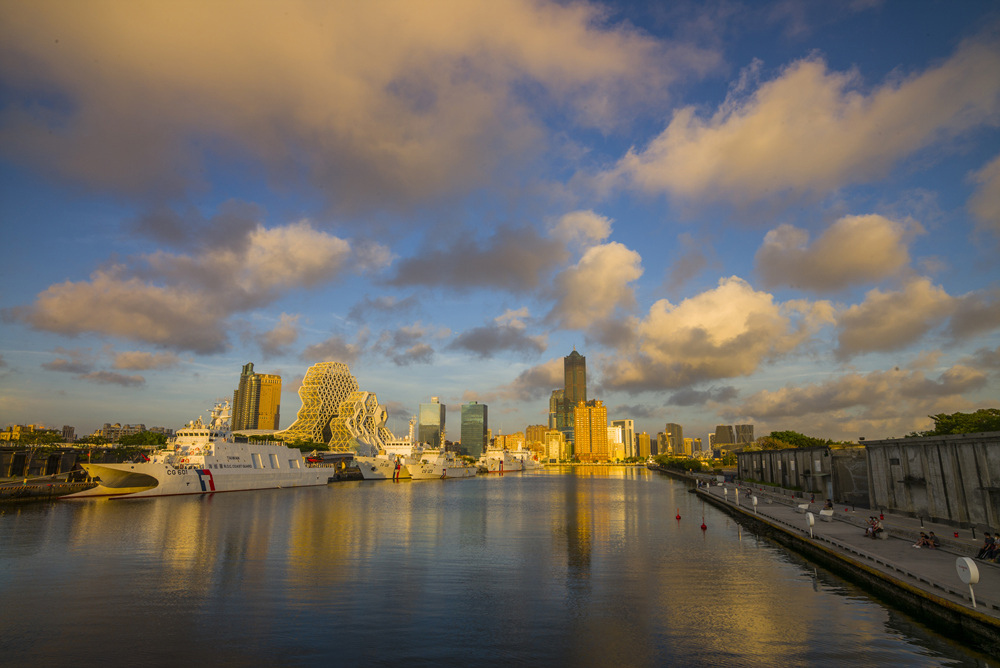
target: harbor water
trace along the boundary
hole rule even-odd
[[[449,481],[345,482],[323,487],[137,500],[93,500],[13,505],[0,509],[0,655],[5,665],[86,666],[126,665],[305,666],[311,665],[422,666],[862,666],[983,666],[997,663],[941,636],[800,557],[741,528],[733,519],[698,500],[685,484],[640,467],[571,467]]]

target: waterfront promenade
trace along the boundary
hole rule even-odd
[[[821,520],[822,500],[807,505],[815,519],[811,537],[807,517],[798,506],[809,501],[770,494],[766,487],[728,483],[697,488],[698,494],[714,505],[728,508],[731,514],[761,522],[786,544],[813,557],[821,556],[825,565],[841,564],[879,592],[906,599],[908,608],[927,617],[946,619],[976,637],[976,642],[985,649],[1000,647],[1000,564],[975,560],[981,578],[973,587],[976,604],[973,608],[969,587],[960,579],[956,565],[957,557],[974,557],[983,543],[983,533],[901,515],[883,514],[882,523],[889,538],[875,540],[866,536],[864,530],[868,516],[878,516],[880,511],[835,504],[832,521]],[[921,531],[935,533],[942,541],[939,549],[913,548]],[[758,500],[755,511],[752,498],[755,494]],[[846,568],[836,568],[843,574]]]

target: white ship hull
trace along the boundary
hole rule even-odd
[[[397,461],[384,457],[366,457],[355,455],[354,459],[357,464],[362,476],[366,480],[396,480],[411,479],[411,474],[408,467]]]
[[[96,497],[136,498],[326,485],[335,474],[335,464],[308,465],[300,451],[275,442],[253,443],[234,443],[228,427],[228,405],[220,405],[214,410],[211,424],[202,423],[201,418],[179,431],[174,443],[140,462],[112,463],[86,463],[80,465],[97,484],[94,488],[60,498],[73,499]]]
[[[407,461],[407,467],[413,480],[444,479],[475,477],[478,473],[477,467],[464,461],[457,460],[452,453],[434,450],[415,452],[413,457]]]
[[[508,451],[488,451],[480,459],[480,467],[486,474],[503,474],[521,471],[523,468],[523,464],[521,460],[513,455]]]

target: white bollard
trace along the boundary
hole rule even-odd
[[[815,522],[815,518],[812,512],[807,512],[806,514],[809,531],[810,538],[814,538],[813,531],[813,527]]]
[[[752,496],[752,502],[754,513],[756,516],[757,512],[758,499],[756,495]]]

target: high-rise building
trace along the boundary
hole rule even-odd
[[[630,419],[622,419],[611,421],[612,426],[621,427],[621,440],[624,451],[624,457],[629,458],[637,456],[635,442],[635,438],[634,421]]]
[[[545,450],[545,456],[550,463],[555,463],[570,459],[570,455],[564,435],[561,431],[551,429],[546,432],[544,444]]]
[[[418,426],[418,438],[420,442],[426,443],[435,448],[445,447],[445,439],[446,406],[440,403],[438,397],[432,397],[430,403],[419,403]]]
[[[607,409],[600,400],[578,401],[574,410],[574,432],[575,436],[574,451],[577,458],[582,462],[596,462],[609,461],[610,453],[608,439]]]
[[[715,432],[713,447],[720,447],[724,445],[731,445],[736,443],[735,434],[732,425],[717,425]]]
[[[479,458],[487,447],[488,423],[488,411],[486,405],[473,401],[461,406],[461,445],[466,455]]]
[[[684,452],[684,445],[683,428],[681,425],[674,423],[667,423],[665,430],[668,440],[668,446],[674,454],[680,454]]]
[[[528,425],[525,430],[525,439],[527,445],[544,443],[545,439],[545,434],[549,429],[544,425]]]
[[[561,415],[562,428],[569,442],[574,442],[575,419],[573,413],[578,403],[587,401],[586,378],[586,358],[574,349],[569,356],[564,357],[564,379],[563,400],[559,408]]]
[[[290,427],[277,435],[287,440],[302,440],[328,444],[332,435],[331,422],[339,413],[341,403],[346,400],[351,393],[359,390],[356,378],[351,374],[347,365],[340,362],[322,362],[313,365],[307,370],[298,393],[302,403],[295,421]]]
[[[233,398],[231,427],[232,431],[264,429],[278,430],[280,421],[281,377],[276,375],[255,373],[253,363],[248,363],[243,366],[238,387],[234,392]]]
[[[636,435],[637,456],[638,456],[645,460],[651,456],[651,438],[649,434],[645,432],[642,432]]]
[[[748,445],[754,441],[754,428],[752,424],[738,424],[734,426],[735,428],[735,443],[739,445]]]

